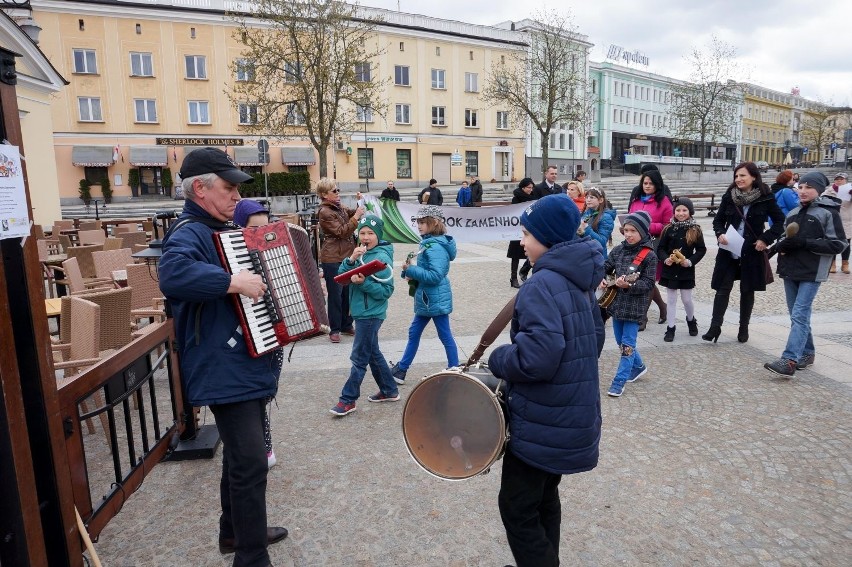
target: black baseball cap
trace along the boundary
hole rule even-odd
[[[204,147],[194,150],[185,156],[180,169],[180,174],[182,179],[210,173],[214,173],[220,177],[231,183],[254,183],[254,178],[240,170],[227,154],[218,148]]]

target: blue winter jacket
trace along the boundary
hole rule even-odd
[[[391,243],[382,240],[372,249],[366,251],[359,261],[353,262],[347,257],[342,261],[338,271],[339,274],[356,268],[373,260],[378,260],[388,265],[386,269],[367,277],[362,284],[348,284],[350,313],[353,319],[386,319],[388,300],[394,292],[393,271],[393,247]]]
[[[414,297],[414,311],[416,315],[431,317],[448,314],[453,311],[452,292],[448,276],[451,261],[455,259],[457,251],[456,243],[452,236],[445,235],[433,236],[423,237],[417,254],[416,265],[412,265],[401,274],[403,278],[407,277],[419,281]]]
[[[785,216],[794,209],[799,206],[799,198],[796,190],[791,187],[777,183],[773,183],[771,187],[775,200],[782,212]],[[769,221],[770,226],[772,225],[772,221],[770,218]]]
[[[608,255],[608,243],[615,225],[616,210],[612,208],[605,208],[602,214],[596,231],[592,226],[592,220],[597,211],[588,208],[583,214],[581,218],[586,221],[588,225],[585,230],[584,235],[592,238],[601,244],[604,260]]]
[[[238,320],[235,308],[227,294],[231,276],[222,267],[213,242],[214,229],[200,222],[190,222],[180,227],[165,239],[158,272],[160,288],[169,301],[173,313],[183,384],[189,402],[195,407],[236,402],[273,396],[277,389],[277,374],[273,368],[273,354],[268,354],[255,359],[250,356]],[[213,219],[194,202],[187,200],[179,220],[192,216]]]
[[[510,435],[508,449],[527,464],[554,474],[572,474],[590,470],[597,465],[602,420],[599,392],[598,356],[603,344],[604,330],[594,292],[603,277],[603,259],[597,241],[584,237],[555,245],[541,256],[534,266],[532,275],[518,292],[510,330],[511,344],[497,347],[489,357],[489,368],[496,377],[506,380]]]

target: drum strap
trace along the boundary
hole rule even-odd
[[[512,319],[515,304],[516,296],[513,296],[497,315],[484,332],[479,343],[464,366],[465,371],[471,366],[477,363],[485,351],[502,332]]]

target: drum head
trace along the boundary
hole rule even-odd
[[[406,401],[403,411],[403,432],[408,450],[416,462],[426,471],[442,479],[459,480],[473,477],[487,470],[502,454],[506,438],[506,420],[502,409],[495,395],[478,380],[462,373],[454,372],[444,372],[427,377],[413,388]]]

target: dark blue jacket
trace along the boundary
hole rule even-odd
[[[169,301],[173,314],[183,382],[188,400],[195,407],[236,402],[273,396],[277,389],[277,374],[273,368],[273,353],[257,358],[250,357],[238,320],[235,308],[227,294],[231,276],[222,267],[213,242],[214,229],[200,222],[190,222],[180,227],[165,239],[158,272],[160,288]],[[179,220],[192,216],[210,219],[209,215],[192,201],[187,200]]]
[[[510,438],[508,448],[516,456],[531,466],[556,474],[572,474],[590,470],[597,465],[602,421],[599,392],[598,356],[603,343],[604,330],[593,292],[603,277],[603,260],[598,242],[585,237],[555,245],[541,256],[534,266],[532,275],[518,292],[510,330],[511,344],[497,347],[489,357],[489,367],[494,375],[507,381],[506,397],[509,413]]]

